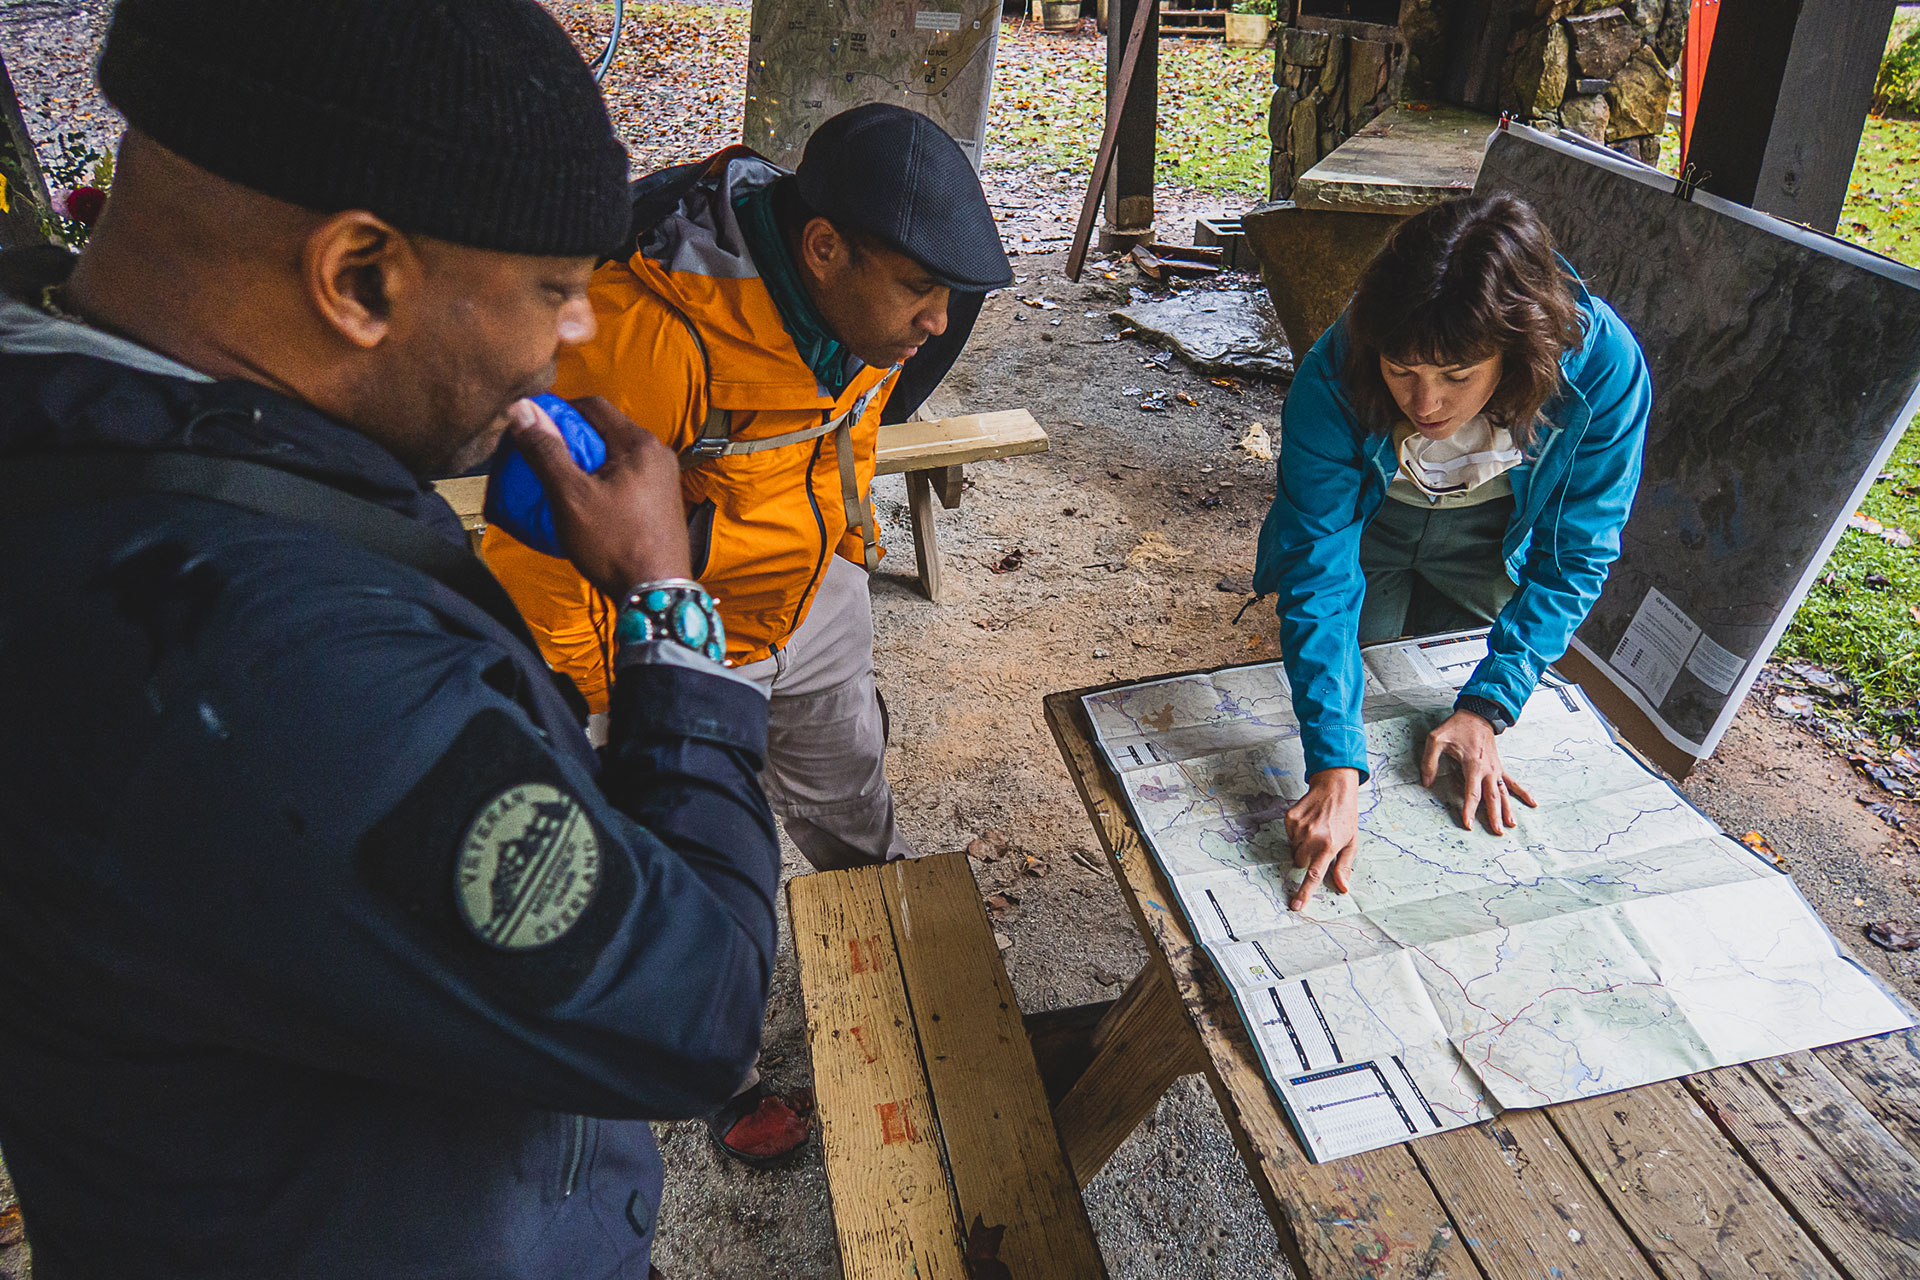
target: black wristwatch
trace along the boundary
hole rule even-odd
[[[1476,695],[1462,694],[1456,699],[1455,710],[1470,712],[1488,721],[1497,736],[1512,726],[1513,721],[1504,708],[1494,701]]]

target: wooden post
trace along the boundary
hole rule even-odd
[[[1115,153],[1109,169],[1104,194],[1105,218],[1099,242],[1103,252],[1124,249],[1153,239],[1155,151],[1157,132],[1158,33],[1156,17],[1149,18],[1137,56],[1137,61],[1122,102],[1109,104],[1109,111],[1118,111],[1119,123]],[[1110,94],[1120,85],[1125,46],[1141,6],[1153,6],[1159,0],[1113,0],[1119,5],[1108,25],[1106,76]]]
[[[1892,0],[1746,0],[1721,7],[1687,155],[1703,190],[1830,234],[1837,226],[1894,11]]]
[[[4,59],[0,59],[0,117],[5,127],[0,129],[0,167],[6,174],[6,211],[0,214],[0,249],[46,243],[41,216],[50,205],[47,189]]]

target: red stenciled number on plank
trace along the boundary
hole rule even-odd
[[[873,1048],[868,1042],[868,1029],[864,1025],[851,1028],[850,1034],[868,1063],[877,1062],[878,1058]]]
[[[855,937],[848,939],[851,957],[851,972],[855,974],[863,973],[878,968],[880,963],[880,942],[878,936],[864,939]]]
[[[883,1145],[891,1145],[898,1142],[910,1143],[917,1142],[919,1138],[905,1103],[890,1102],[876,1105],[881,1122]]]

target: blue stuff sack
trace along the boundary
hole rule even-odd
[[[510,436],[504,436],[490,466],[484,518],[533,550],[555,557],[564,556],[556,536],[550,503],[538,478]],[[566,401],[549,393],[531,397],[533,402],[547,412],[561,432],[574,463],[590,474],[605,463],[606,444],[591,425]]]

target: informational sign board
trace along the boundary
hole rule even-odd
[[[775,163],[790,168],[797,164],[808,137],[821,121],[852,107],[874,102],[895,102],[926,114],[959,142],[977,171],[980,166],[1001,8],[996,0],[754,0],[750,28],[743,142]]]
[[[1606,587],[1576,636],[1565,667],[1634,743],[1676,773],[1712,751],[1911,417],[1920,387],[1920,271],[1710,195],[1678,193],[1676,179],[1580,140],[1512,126],[1493,135],[1475,190],[1517,194],[1534,205],[1592,294],[1610,304],[1635,334],[1650,366],[1654,398],[1641,485]]]

